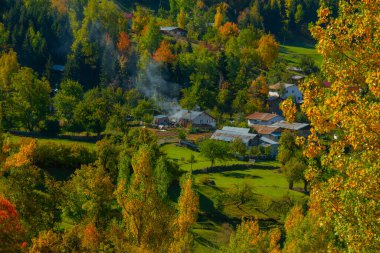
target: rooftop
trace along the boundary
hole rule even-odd
[[[236,139],[240,139],[242,140],[244,144],[248,145],[250,140],[254,139],[257,135],[248,133],[246,134],[242,134],[237,132],[222,130],[216,130],[212,136],[210,137],[213,139],[223,141],[230,142]]]
[[[178,27],[172,26],[168,26],[166,27],[160,27],[160,30],[163,31],[172,31],[177,29],[181,30],[185,30],[183,29]]]
[[[272,113],[268,113],[256,112],[246,117],[246,119],[253,120],[269,121],[270,120],[278,116],[279,116],[279,115]]]
[[[290,86],[295,86],[295,84],[283,83],[280,82],[269,86],[269,89],[272,90],[280,90],[282,87],[287,88],[292,87]]]
[[[63,72],[65,68],[63,65],[53,65],[51,68],[52,70],[57,71]]]
[[[284,129],[295,130],[300,130],[304,128],[309,126],[309,124],[305,123],[291,123],[284,121],[280,121],[273,124],[271,125],[274,126],[279,127]]]
[[[250,126],[259,134],[270,134],[272,133],[281,131],[280,127],[274,126],[269,126],[254,124]]]
[[[166,118],[169,116],[165,115],[157,115],[153,117],[155,118],[153,119],[159,119]]]
[[[176,121],[183,120],[192,120],[196,118],[205,112],[199,111],[193,111],[185,110],[181,110],[170,116],[171,119]]]
[[[265,137],[260,137],[260,141],[263,142],[273,145],[278,145],[278,142],[277,142]]]
[[[243,128],[233,127],[225,126],[221,129],[224,131],[235,132],[235,133],[244,134],[249,134],[250,130],[249,128]]]

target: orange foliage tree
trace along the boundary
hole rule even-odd
[[[233,36],[237,36],[239,34],[239,30],[237,25],[235,23],[231,22],[228,22],[223,25],[224,26],[219,27],[219,33],[222,38],[222,39],[226,40],[230,37]]]
[[[18,152],[13,154],[6,159],[4,166],[5,169],[12,168],[12,167],[16,168],[32,164],[33,155],[37,146],[37,143],[35,139],[23,138],[20,141],[20,147]]]
[[[1,195],[0,196],[0,245],[2,251],[7,252],[18,252],[21,248],[21,239],[24,231],[20,223],[20,219],[14,205]]]
[[[319,218],[313,222],[314,226],[326,227],[331,226],[340,243],[332,246],[343,247],[345,251],[354,252],[380,252],[380,222],[379,218],[380,202],[379,188],[380,184],[380,78],[380,0],[352,0],[350,1],[339,1],[339,10],[338,15],[332,13],[328,7],[322,6],[318,12],[319,20],[311,30],[313,37],[318,41],[317,50],[324,57],[322,72],[325,78],[331,83],[331,87],[324,87],[321,81],[316,78],[311,78],[301,86],[304,97],[304,103],[302,109],[312,124],[311,134],[306,142],[305,155],[312,159],[306,177],[311,181],[310,212]]]
[[[159,48],[155,51],[153,55],[153,59],[157,62],[171,63],[175,60],[176,56],[171,52],[171,48],[169,42],[168,42],[164,40],[161,43]]]
[[[131,42],[129,37],[127,33],[123,31],[118,34],[118,41],[116,45],[119,52],[119,53],[123,54],[127,53],[131,46]]]

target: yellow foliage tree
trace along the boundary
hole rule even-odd
[[[17,168],[28,165],[32,164],[33,155],[37,146],[37,143],[35,139],[26,138],[22,138],[20,141],[20,147],[18,152],[8,157],[5,162],[4,167],[5,169],[12,168]]]
[[[174,223],[174,241],[170,248],[170,252],[190,252],[190,240],[188,232],[189,232],[191,226],[196,222],[199,204],[199,199],[195,192],[193,191],[192,186],[193,183],[190,175],[186,180],[182,186],[182,192],[178,204],[179,215],[178,216]]]
[[[279,51],[279,45],[277,41],[275,39],[273,35],[265,35],[260,38],[258,45],[257,51],[266,66],[269,67],[273,64],[274,60],[277,58]]]
[[[185,22],[186,16],[184,8],[181,8],[177,18],[178,27],[184,29],[185,27]]]
[[[312,223],[315,226],[325,227],[330,226],[347,252],[380,252],[380,221],[379,217],[380,203],[379,187],[380,183],[380,68],[380,0],[352,0],[350,1],[339,1],[339,12],[337,16],[332,14],[329,8],[322,6],[318,12],[319,20],[311,30],[313,37],[318,41],[317,48],[319,53],[323,55],[323,75],[331,83],[331,87],[324,87],[320,80],[312,77],[301,86],[304,97],[303,109],[311,123],[312,129],[307,141],[305,154],[313,160],[306,175],[311,182],[310,211],[319,218]]]

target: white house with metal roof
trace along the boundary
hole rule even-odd
[[[221,130],[216,130],[211,137],[211,139],[228,142],[231,142],[236,139],[241,139],[244,144],[248,147],[258,145],[259,139],[257,134],[254,134],[250,133],[251,129],[247,128],[228,127],[224,126]]]
[[[286,99],[289,97],[293,97],[296,103],[302,103],[303,101],[303,96],[297,85],[293,84],[285,83],[276,83],[278,84],[270,85],[269,87],[269,91],[268,96],[271,98],[277,97],[281,97],[282,99]]]
[[[180,110],[168,118],[171,120],[171,121],[180,125],[185,126],[189,124],[197,125],[199,126],[206,125],[210,126],[214,128],[216,127],[216,120],[211,116],[205,112],[201,111]]]

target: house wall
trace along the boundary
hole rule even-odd
[[[207,114],[205,113],[203,113],[194,119],[192,119],[192,123],[194,124],[203,125],[209,125],[215,128],[216,126],[216,121],[211,117]]]
[[[299,86],[294,85],[285,89],[285,94],[281,97],[284,99],[288,98],[289,97],[294,97],[296,102],[296,103],[300,103],[299,102],[304,99],[303,98],[302,94],[298,87]]]
[[[277,116],[268,121],[254,120],[250,120],[249,118],[248,123],[249,127],[250,126],[254,124],[265,125],[271,125],[275,123],[276,122],[278,122],[284,120],[284,118],[280,116]]]

